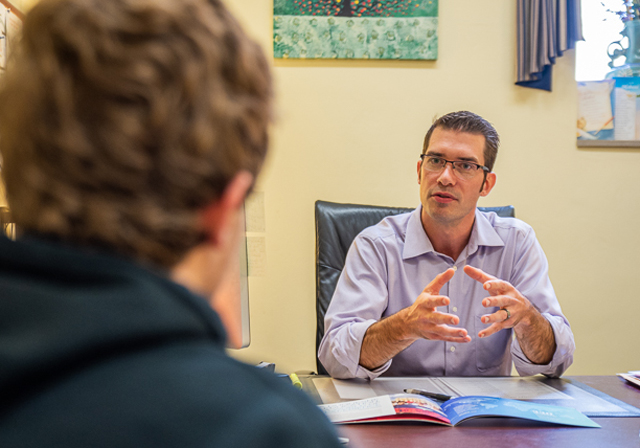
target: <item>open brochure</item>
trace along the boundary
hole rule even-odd
[[[587,427],[601,427],[576,409],[494,397],[480,396],[468,396],[453,398],[441,404],[426,397],[419,395],[400,393],[359,400],[329,404],[319,406],[333,423],[362,423],[396,421],[416,421],[453,426],[470,419],[482,417],[510,417],[563,425]]]

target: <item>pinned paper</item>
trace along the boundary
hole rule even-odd
[[[604,130],[612,130],[614,126],[611,102],[611,93],[614,86],[614,80],[603,80],[605,81],[583,82],[578,82],[578,109],[577,130],[579,138],[598,138],[597,134]]]

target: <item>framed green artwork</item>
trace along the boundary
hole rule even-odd
[[[382,59],[433,60],[437,59],[438,0],[274,0],[274,58],[341,59]]]

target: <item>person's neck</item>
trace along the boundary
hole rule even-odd
[[[193,248],[184,256],[182,260],[173,267],[170,272],[172,280],[184,286],[192,292],[200,295],[208,299],[220,284],[224,267],[222,255],[214,248],[206,243],[202,243]]]
[[[471,214],[457,221],[451,222],[441,222],[428,217],[423,210],[422,223],[423,227],[435,251],[450,257],[456,261],[468,243],[473,227],[475,220],[475,214]]]

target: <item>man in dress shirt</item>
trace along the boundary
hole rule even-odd
[[[569,323],[562,313],[549,278],[547,261],[531,227],[519,220],[477,211],[477,199],[488,195],[497,181],[492,171],[500,139],[492,125],[478,115],[464,111],[447,114],[436,120],[427,133],[417,170],[421,204],[414,212],[386,218],[377,225],[366,229],[354,240],[325,318],[325,334],[319,349],[319,359],[330,374],[338,378],[374,378],[378,376],[509,376],[513,364],[521,375],[542,374],[553,377],[560,376],[572,362],[575,345]]]

